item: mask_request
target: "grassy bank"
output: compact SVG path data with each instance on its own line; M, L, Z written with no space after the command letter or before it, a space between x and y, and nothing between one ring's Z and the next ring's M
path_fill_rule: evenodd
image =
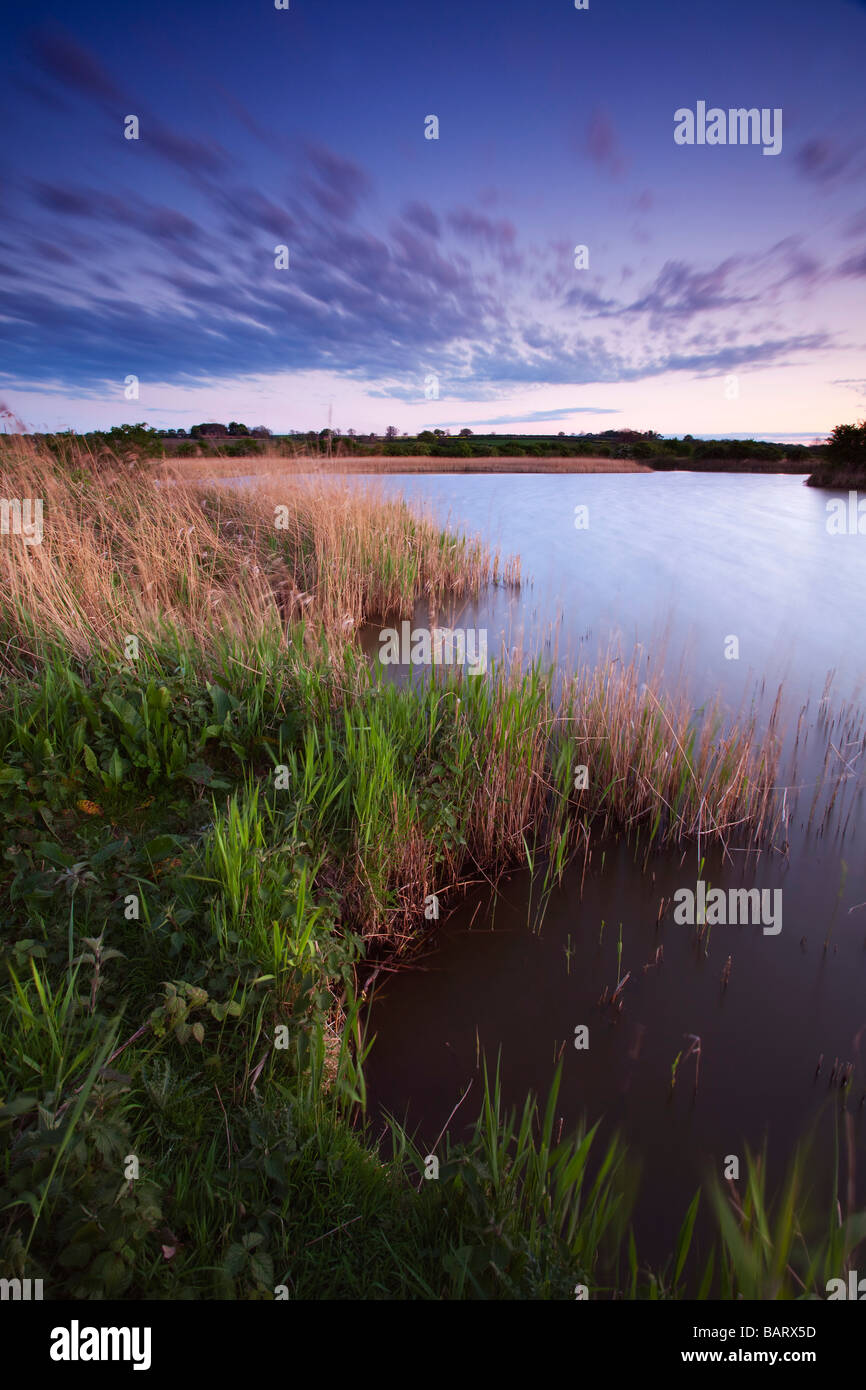
M664 841L761 843L776 826L774 737L704 719L614 659L558 688L539 663L397 689L365 661L355 637L361 624L409 616L419 595L432 606L520 580L517 566L369 491L282 480L274 495L172 485L104 461L52 459L20 445L2 455L1 495L44 499L42 543L4 535L0 556L0 773L6 913L0 995L4 1049L0 1198L3 1274L44 1279L46 1297L211 1298L332 1297L573 1297L574 1284L638 1297L754 1289L797 1292L797 1280L838 1274L854 1238L848 1225L814 1231L784 1193L771 1257L759 1163L734 1205L720 1198L718 1262L694 1272L687 1258L693 1210L666 1271L643 1271L627 1235L631 1170L618 1143L601 1153L593 1131L553 1140L555 1101L506 1117L493 1077L476 1127L461 1145L442 1135L438 1181L424 1181L424 1156L396 1129L393 1158L384 1162L364 1111L364 992L374 971L418 938L430 892L448 904L468 881L495 877L529 857L552 883L575 854L587 859L595 838L621 833L646 850ZM575 789L578 764L589 767L588 786Z
M861 490L866 489L866 468L852 464L847 466L836 463L823 463L810 474L806 482L811 487Z
M276 454L266 453L256 457L240 459L206 454L198 458L167 459L166 466L172 474L186 478L221 477L238 475L285 474L289 466L293 472L314 471L324 473L337 470L340 474L439 474L443 473L502 474L535 473L579 474L588 473L645 473L651 471L646 465L623 459L543 457L523 458L463 458L416 455L372 455L368 456L334 455L297 456L288 465L286 458Z

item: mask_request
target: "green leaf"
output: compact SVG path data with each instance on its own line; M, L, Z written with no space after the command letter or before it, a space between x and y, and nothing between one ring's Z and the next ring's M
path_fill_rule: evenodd
M18 1116L27 1113L31 1110L36 1109L39 1103L37 1097L28 1095L20 1095L10 1102L0 1107L0 1119L9 1117Z
M119 696L112 696L104 695L102 701L102 705L115 715L128 735L136 742L141 741L146 732L145 726L139 713L129 702Z
M59 1263L66 1268L85 1268L91 1260L92 1247L85 1243L75 1243L63 1250L58 1257Z
M223 1270L228 1277L235 1278L244 1267L247 1261L247 1252L241 1244L232 1244L227 1251L223 1264Z
M183 775L195 783L201 785L211 785L214 779L214 770L208 765L200 761L196 761L188 764L184 771Z
M129 767L129 763L121 757L117 748L115 747L108 765L107 772L109 781L113 782L115 786L120 786Z
M104 846L93 854L90 861L95 866L100 866L118 854L129 843L125 840L115 840Z
M166 857L183 843L178 837L167 833L156 836L143 847L145 853L152 860L158 860Z
M273 1286L273 1262L271 1256L264 1252L259 1252L251 1256L250 1263L250 1273L256 1281L268 1287Z
M676 1251L676 1260L674 1278L675 1285L679 1280L688 1254L690 1246L700 1198L700 1190L698 1190L693 1198L678 1236Z

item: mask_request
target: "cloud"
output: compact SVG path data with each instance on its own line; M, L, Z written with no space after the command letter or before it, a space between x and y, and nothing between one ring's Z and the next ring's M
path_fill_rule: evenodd
M834 137L825 135L808 140L797 151L795 157L798 169L802 176L816 183L827 185L833 182L850 169L858 152L857 147L850 144L844 144Z
M815 353L832 348L832 340L824 332L808 335L798 335L787 338L733 345L709 352L698 352L690 354L672 353L662 358L654 369L640 368L636 374L626 373L625 379L633 380L672 371L690 371L699 376L716 375L738 368L793 365L786 358L805 352Z
M866 274L866 250L859 252L848 258L840 265L838 273L841 277L852 278L863 278Z
M591 289L574 288L564 296L563 303L566 307L573 308L579 307L586 310L591 314L602 315L610 311L615 311L618 307L616 301L602 296L597 292Z
M728 290L727 285L738 263L736 257L730 257L709 270L697 270L680 261L666 261L650 290L626 307L625 312L632 314L648 313L655 317L690 318L699 313L742 305L754 301L755 295L744 295Z
M515 224L466 202L436 211L422 200L407 201L391 218L369 199L374 187L371 172L320 142L309 141L296 152L296 167L273 175L248 164L244 179L232 178L233 161L213 178L214 163L186 197L156 199L107 177L105 190L59 178L27 183L31 199L6 246L0 273L0 343L15 346L22 378L45 374L80 389L135 373L145 381L200 381L321 369L370 384L369 394L418 401L428 372L439 375L443 395L468 401L501 399L515 384L576 386L633 381L673 371L702 374L773 362L825 346L825 339L795 337L765 319L789 281L798 289L821 271L797 238L787 238L762 255L731 257L707 268L672 259L648 277L641 291L610 293L610 277L575 278L566 241L524 248ZM202 150L221 160L219 148L178 137L134 152L198 168ZM274 266L274 245L285 243L291 251L288 272ZM505 278L531 255L532 278ZM616 146L599 140L598 157L610 161ZM45 255L52 244L63 247L63 257ZM161 186L148 178L141 189Z
M142 123L141 140L169 161L189 173L199 174L222 175L229 169L231 163L225 151L213 142L205 142L185 137L151 121Z
M351 218L357 212L360 202L372 190L372 180L366 171L354 162L339 155L322 144L310 142L306 147L306 153L314 177L308 180L308 185L313 197L322 209L332 216L344 219Z
M504 269L514 270L522 268L523 258L516 250L517 231L513 223L506 219L492 219L467 207L459 207L448 215L447 222L458 236L494 254Z
M861 379L856 378L852 379L836 379L831 382L832 385L844 386L854 391L859 396L866 397L866 378Z
M627 162L620 147L618 136L610 116L603 110L599 108L593 114L588 125L584 147L584 153L600 169L614 177L618 177L626 170Z
M32 36L30 49L38 67L60 85L84 95L115 106L124 104L123 93L95 57L61 29L40 31Z
M799 293L826 278L821 263L803 247L801 239L793 236L778 242L762 253L729 257L713 266L698 267L681 260L667 260L641 294L629 301L615 299L590 286L575 286L564 295L561 302L564 308L580 308L587 317L628 319L648 315L651 327L664 324L669 333L677 323L684 325L696 317L722 313L729 310L764 310L779 298L785 286L795 286ZM633 278L634 271L623 266L620 281Z
M57 214L90 217L95 216L96 196L92 191L82 191L71 188L40 183L35 183L34 188L34 198L44 207Z
M474 425L494 426L529 423L566 422L575 414L609 415L623 413L618 409L587 406L575 406L548 410L530 411L518 415L502 416L470 422ZM443 422L442 428L465 427L465 420Z
M190 138L167 126L151 113L147 101L138 101L120 88L95 56L60 28L35 32L31 39L31 54L38 69L61 88L89 99L117 119L128 114L138 114L141 124L140 145L195 178L224 176L231 165L227 153L214 142Z
M439 220L428 203L413 201L406 205L403 214L405 220L430 236L438 239L441 235L441 226Z

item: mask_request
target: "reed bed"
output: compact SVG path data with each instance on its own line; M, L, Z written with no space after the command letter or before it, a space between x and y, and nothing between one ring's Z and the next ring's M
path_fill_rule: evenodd
M270 452L238 458L215 455L176 458L168 453L165 466L173 474L187 478L211 478L269 474L293 476L300 473L345 474L420 474L441 473L504 474L537 473L576 474L596 473L613 474L650 473L655 471L647 465L632 460L597 457L456 457L425 455L359 455L336 450L331 454L289 454L292 461L288 466L285 453Z
M355 635L363 622L409 614L420 597L433 613L446 599L477 598L487 583L518 584L519 568L475 541L451 534L377 492L319 479L271 481L255 490L205 487L121 468L63 467L21 444L0 475L4 495L42 496L45 510L44 540L29 547L13 536L0 550L2 659L9 675L46 669L39 714L57 735L63 726L47 709L62 689L69 709L83 704L63 672L70 660L100 682L114 662L133 679L136 719L109 720L99 734L146 756L136 741L155 714L132 672L160 681L176 661L232 692L257 755L288 768L289 786L297 789L293 827L329 862L347 923L362 923L364 939L406 940L430 892L449 892L475 876L494 876L518 862L555 855L559 875L568 856L582 851L586 864L593 836L625 833L646 846L689 839L753 846L773 834L777 816L775 715L759 740L753 722L725 728L717 711L697 722L685 696L664 695L657 678L611 654L593 670L581 669L563 686L538 662L503 653L484 679L441 674L405 691L383 682L360 652ZM80 746L65 749L70 776L94 774ZM124 645L131 634L142 642L144 663L130 662ZM587 787L575 790L576 766L587 768ZM285 736L287 711L295 737Z
M569 720L575 732L575 762L591 767L596 784L603 788L598 807L611 827L622 826L647 831L645 841L695 839L699 850L703 839L749 847L768 842L777 828L779 812L776 784L781 744L778 699L765 726L759 733L755 716L731 723L719 706L708 708L698 722L686 692L663 692L660 676L649 676L637 658L626 665L613 653L592 671L578 671L566 696Z
M48 1278L54 1297L266 1297L291 1280L294 1297L571 1297L576 1277L598 1294L625 1287L634 1296L681 1296L693 1215L688 1218L672 1279L649 1277L633 1259L617 1274L628 1190L617 1146L601 1152L594 1177L586 1167L593 1131L553 1143L554 1092L543 1111L530 1101L518 1118L503 1114L498 1080L482 1077L482 1112L467 1145L445 1138L441 1154L449 1182L424 1183L407 1137L394 1125L395 1161L386 1165L364 1126L364 982L416 936L428 900L540 857L554 873L601 836L619 833L639 843L756 841L774 830L775 734L702 716L616 655L562 684L537 661L497 658L483 678L434 672L416 686L387 683L357 642L362 622L479 594L488 582L517 583L519 571L476 542L445 534L398 502L318 480L252 492L199 486L79 456L61 464L16 445L2 452L1 494L44 498L45 534L39 546L5 535L0 548L0 795L7 918L0 997L7 1080L0 1120L0 1226L3 1272ZM145 1179L120 1185L121 1159L137 1153ZM733 1297L745 1276L725 1266ZM137 660L124 650L129 634L141 639ZM575 765L587 766L587 786L576 786Z
M13 668L22 657L35 664L54 646L81 661L110 647L122 652L126 636L144 634L166 622L208 648L217 632L231 631L252 639L276 621L284 624L302 618L337 641L373 615L384 617L408 615L418 594L437 602L447 595L476 597L486 583L519 581L517 561L504 562L481 543L446 533L401 504L333 481L287 480L276 489L251 492L203 487L119 467L92 467L86 455L62 466L23 440L0 453L0 496L42 498L45 534L41 544L28 545L11 535L0 548L3 661Z

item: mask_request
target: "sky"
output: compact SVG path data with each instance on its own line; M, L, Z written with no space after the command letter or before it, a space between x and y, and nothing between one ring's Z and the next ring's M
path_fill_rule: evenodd
M866 414L866 83L866 0L589 0L585 10L565 0L292 0L195 0L137 3L4 0L0 40L0 404L32 430L105 428L129 420L172 429L210 420L301 430L410 431L431 428L574 433L619 428L810 442ZM781 111L781 150L766 155L762 144L677 144L675 112L708 108Z

